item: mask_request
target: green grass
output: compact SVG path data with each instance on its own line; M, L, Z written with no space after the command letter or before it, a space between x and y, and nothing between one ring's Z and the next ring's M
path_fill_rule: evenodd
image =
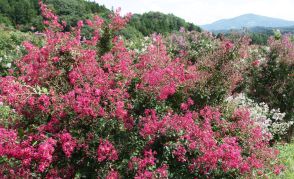
M286 169L284 172L283 172L278 176L272 176L269 178L274 179L294 179L294 143L292 143L288 144L278 145L277 147L280 151L279 157L283 165L285 165Z

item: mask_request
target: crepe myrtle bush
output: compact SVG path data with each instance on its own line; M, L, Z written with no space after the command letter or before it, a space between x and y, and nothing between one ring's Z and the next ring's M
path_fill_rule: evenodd
M282 167L276 159L277 151L269 146L269 135L253 122L247 109L236 109L231 114L219 108L206 106L201 109L196 107L192 91L205 77L205 73L199 70L196 65L180 58L171 59L160 36L155 36L152 43L144 53L133 59L135 53L126 49L122 40L118 36L112 39L113 47L101 56L98 44L106 27L112 31L121 30L131 16L121 17L118 12L111 15L109 24L97 16L90 20L79 21L70 32L64 32L65 22L60 22L58 18L46 5L39 1L45 24L45 44L39 48L28 42L23 42L28 54L16 62L17 68L13 76L0 77L0 100L2 105L8 106L21 120L10 120L8 125L3 125L1 118L0 131L0 178L144 178L211 178L262 177L273 170L278 174ZM84 26L93 29L93 35L88 39L81 38L81 31Z
M176 32L166 37L166 43L169 54L174 57L178 57L184 59L190 63L196 65L198 70L203 74L206 73L205 78L199 83L197 85L196 89L193 89L193 94L192 98L197 104L199 106L203 107L208 104L211 105L218 105L222 103L224 99L235 93L240 91L240 85L243 80L245 73L251 65L250 61L251 57L249 44L250 40L248 37L244 36L232 39L234 40L226 39L225 37L217 38L208 32L197 32L195 31L189 32L182 28L179 32Z
M269 38L267 47L262 47L256 48L254 53L256 53L254 61L252 63L253 68L251 68L247 76L247 80L245 80L247 83L247 87L246 91L249 96L259 102L264 102L268 104L270 108L279 108L281 112L286 114L284 118L286 121L293 122L294 120L294 94L293 90L294 86L294 42L290 34L281 35L280 33L274 34L276 35ZM287 134L287 139L290 140L293 135L293 127L291 127Z

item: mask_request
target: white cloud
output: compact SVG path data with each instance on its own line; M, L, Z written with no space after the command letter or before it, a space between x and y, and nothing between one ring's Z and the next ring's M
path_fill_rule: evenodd
M289 20L294 20L294 13L293 9L294 5L294 0L95 0L99 3L104 5L109 8L114 7L114 8L121 7L123 13L129 12L136 13L142 13L150 11L159 11L165 13L172 13L188 21L193 22L196 24L203 24L210 23L217 20L225 18L229 18L248 13L253 13L266 16L281 18Z

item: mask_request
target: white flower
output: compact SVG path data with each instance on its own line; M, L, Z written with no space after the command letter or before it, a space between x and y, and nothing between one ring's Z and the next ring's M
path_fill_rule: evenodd
M11 63L7 63L6 66L7 68L11 68Z
M267 52L269 52L270 51L270 47L267 46L263 49Z
M269 132L273 135L285 135L289 127L293 125L293 121L285 121L284 118L286 114L285 113L281 113L279 109L272 109L270 110L268 105L265 103L257 103L252 100L253 99L247 98L245 94L242 93L237 96L233 97L233 96L228 97L226 100L231 103L235 104L238 107L245 107L249 109L250 111L250 116L254 121L255 125L257 125L261 127L264 133L268 133Z

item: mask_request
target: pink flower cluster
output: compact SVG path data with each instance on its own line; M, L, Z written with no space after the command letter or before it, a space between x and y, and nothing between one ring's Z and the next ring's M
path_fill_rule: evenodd
M172 153L178 161L189 165L189 169L192 173L199 170L205 174L211 173L215 170L220 169L224 171L237 170L244 174L253 170L262 169L267 162L268 161L276 157L276 152L268 147L268 143L270 139L270 135L264 135L259 127L254 125L250 119L248 110L240 109L234 112L235 114L231 121L225 121L221 120L221 113L214 109L206 106L199 114L188 110L185 115L181 116L177 115L168 115L163 117L162 119L157 116L154 110L148 110L145 112L146 116L141 119L142 123L142 127L140 133L144 138L149 138L149 145L152 145L157 138L161 136L166 136L173 131L178 135L177 143L178 143ZM241 143L247 146L246 148L241 148ZM237 137L236 133L242 133L241 136ZM198 151L197 155L193 156L194 151ZM215 127L219 128L218 131L213 131ZM249 156L243 155L245 153Z
M99 162L102 162L107 160L109 161L113 161L118 160L118 154L115 148L112 143L111 143L107 140L102 140L101 138L100 143L97 150L97 158Z
M123 19L120 15L121 8L120 10L120 8L116 10L115 13L110 15L110 18L112 23L109 25L110 29L115 30L119 30L123 28L131 18L132 16L131 12L130 14L129 12Z
M69 158L74 150L77 144L76 143L75 139L73 139L70 133L64 133L60 135L60 141L62 145L62 148L67 157Z
M120 177L119 178L119 173L116 171L111 171L107 174L106 179L119 179Z
M16 167L13 173L22 176L30 176L29 170L32 163L37 163L37 168L35 169L40 172L44 172L50 165L53 161L53 156L57 142L57 141L51 138L44 139L45 136L29 136L29 138L25 140L21 141L18 137L16 132L11 130L7 130L0 127L1 134L0 135L0 156L2 157L13 158L17 159L21 161L21 167ZM3 175L6 166L4 164L4 168L0 167L0 175ZM35 144L41 142L37 145Z
M278 60L283 63L290 64L288 65L293 65L294 63L294 45L291 39L291 35L290 34L286 34L281 37L281 39L276 39L273 37L271 37L268 41L269 47L270 45L270 50L277 55L278 55Z
M183 86L185 92L192 88L194 84L200 80L200 74L197 70L197 66L187 63L187 61L178 58L176 59L171 59L168 55L165 47L161 37L159 36L154 36L153 43L148 49L146 53L140 56L140 60L136 67L139 71L138 76L142 79L142 83L138 84L138 89L142 89L147 92L151 92L155 94L160 100L166 100L170 96L174 94L179 86Z
M152 170L148 170L148 168L157 166L156 165L156 158L153 156L157 153L151 150L148 150L144 151L144 156L143 158L133 157L130 162L129 164L129 168L132 170L135 169L136 171L135 179L143 179L147 178L149 179L158 177L159 178L167 178L168 176L168 166L164 164L160 167L153 171Z
M226 49L224 50L228 52L229 51L234 47L234 45L231 41L227 40L223 42L223 48Z
M54 139L50 138L39 145L38 150L38 156L40 159L39 171L42 172L50 165L53 159L52 160L54 150L55 150L54 148L57 142Z

